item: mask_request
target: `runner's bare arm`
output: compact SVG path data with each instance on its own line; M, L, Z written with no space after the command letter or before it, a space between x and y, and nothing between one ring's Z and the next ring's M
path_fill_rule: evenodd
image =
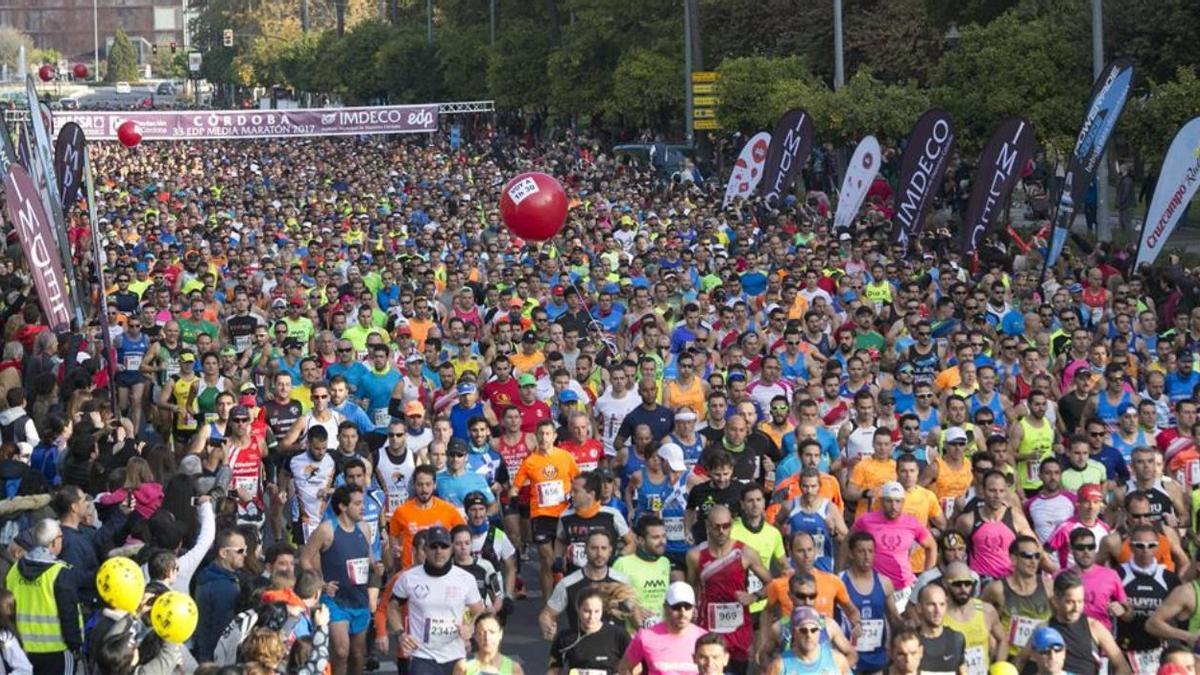
M1112 675L1131 675L1131 671L1124 654L1117 644L1112 634L1104 625L1092 618L1088 618L1088 622L1091 629L1092 636L1103 655L1107 657L1109 666L1108 672Z

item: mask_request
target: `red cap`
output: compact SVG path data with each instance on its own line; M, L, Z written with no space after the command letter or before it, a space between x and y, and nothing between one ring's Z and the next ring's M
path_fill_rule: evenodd
M1188 675L1187 667L1174 663L1161 665L1157 671L1157 675Z
M552 292L555 297L560 297L564 296L565 290L561 285L557 285L553 287Z
M302 307L306 304L303 298L299 296L290 298L290 304L295 307Z
M1104 490L1099 484L1084 484L1079 489L1077 495L1079 500L1086 501L1104 501Z

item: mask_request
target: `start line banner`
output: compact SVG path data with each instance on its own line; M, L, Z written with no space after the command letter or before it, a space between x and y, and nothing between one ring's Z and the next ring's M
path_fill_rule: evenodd
M437 104L422 105L276 110L140 111L60 111L53 114L55 132L70 121L78 124L89 140L117 140L117 128L126 121L132 121L138 126L144 141L207 140L265 138L414 133L430 133L437 130L439 108Z

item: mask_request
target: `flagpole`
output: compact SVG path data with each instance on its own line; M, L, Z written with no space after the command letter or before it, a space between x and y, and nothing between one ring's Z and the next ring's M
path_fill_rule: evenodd
M85 142L83 147L84 159L84 175L88 213L90 235L95 273L99 289L96 310L100 329L103 348L103 364L108 375L110 400L114 414L119 416L120 412L117 395L115 358L108 321L106 304L104 294L107 287L105 279L101 245L97 217L93 175L90 158L90 146ZM135 429L135 434L141 431Z

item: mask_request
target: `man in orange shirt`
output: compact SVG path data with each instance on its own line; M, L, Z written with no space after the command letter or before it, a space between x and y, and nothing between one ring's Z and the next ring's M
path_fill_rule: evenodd
M866 513L873 499L879 496L878 491L885 483L895 481L897 477L896 464L892 457L893 444L890 430L880 426L874 433L872 445L872 455L860 459L853 468L846 486L845 496L846 502L857 503L855 514L857 518Z
M819 470L822 453L820 443L814 439L801 440L797 450L801 463L801 470L776 484L772 496L772 504L767 508L766 517L771 523L778 523L779 513L789 514L802 495L800 487L800 476L804 468L812 467ZM820 489L817 496L828 500L840 509L845 509L840 486L837 478L827 473L820 473Z
M399 506L392 515L388 525L393 544L393 558L401 560L403 570L412 566L413 538L418 532L434 526L440 526L448 530L459 524L466 525L465 520L454 505L435 496L436 486L436 469L429 464L415 467L412 478L412 496Z
M834 618L834 606L840 607L852 624L857 624L859 619L858 609L850 601L847 590L842 580L836 575L817 569L815 563L818 554L811 533L799 531L791 536L789 550L793 569L803 574L812 576L816 580L817 596L811 604L818 611L830 619ZM775 613L764 616L759 625L769 625L780 618L790 615L795 603L789 589L788 581L794 574L790 570L787 574L773 580L766 586L767 610Z
M558 519L568 506L567 501L573 480L580 472L574 457L568 452L555 446L557 435L554 421L547 419L539 422L535 430L536 447L522 462L510 487L510 498L515 499L523 486L530 485L530 509L532 538L538 550L540 564L539 576L544 598L549 598L553 584L554 544L558 527Z

